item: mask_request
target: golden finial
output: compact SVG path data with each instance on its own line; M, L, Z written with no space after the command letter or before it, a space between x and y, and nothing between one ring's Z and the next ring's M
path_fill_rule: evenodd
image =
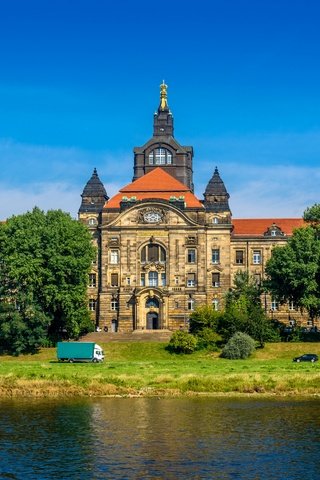
M163 110L168 107L167 100L167 89L168 87L163 80L162 84L160 86L160 106L161 110Z

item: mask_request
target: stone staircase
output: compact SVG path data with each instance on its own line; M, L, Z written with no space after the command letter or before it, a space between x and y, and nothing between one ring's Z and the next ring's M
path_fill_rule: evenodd
M104 343L113 342L169 342L172 332L168 330L138 330L131 332L93 332L81 337L79 341L86 342Z

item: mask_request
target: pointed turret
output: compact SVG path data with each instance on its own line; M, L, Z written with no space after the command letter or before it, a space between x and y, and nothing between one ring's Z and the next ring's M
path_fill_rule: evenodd
M229 197L230 197L222 180L219 174L217 166L212 177L207 185L204 195L204 199L203 203L207 211L219 213L231 213L228 201Z
M105 189L105 188L98 175L96 168L94 168L93 174L87 183L81 195L82 199L81 205L79 210L79 214L87 212L100 213L105 203L109 198Z
M168 86L163 81L160 87L160 104L157 110L154 115L154 131L153 136L173 136L173 117L168 105L167 96L167 90Z

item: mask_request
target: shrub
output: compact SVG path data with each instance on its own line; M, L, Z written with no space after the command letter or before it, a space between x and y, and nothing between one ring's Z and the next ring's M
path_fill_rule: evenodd
M205 328L209 328L215 331L216 330L221 313L214 310L214 308L210 305L201 305L195 309L192 313L190 317L190 333L197 333Z
M221 355L223 358L232 359L244 359L248 357L252 354L255 349L255 341L248 335L244 333L240 332L236 332L230 339L223 349Z
M221 336L209 328L203 328L202 330L197 333L198 347L200 349L207 349L212 351L216 351L218 350L217 345L217 343L221 341Z
M168 346L168 350L175 353L180 353L189 354L195 351L197 347L197 340L195 336L187 332L183 331L177 331L173 333Z

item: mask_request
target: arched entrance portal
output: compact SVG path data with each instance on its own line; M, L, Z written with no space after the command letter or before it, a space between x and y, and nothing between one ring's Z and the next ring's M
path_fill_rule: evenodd
M149 296L146 300L145 306L146 310L146 329L151 330L156 330L161 328L160 325L160 320L159 316L160 312L159 300L155 297L153 296Z
M154 312L149 312L147 313L146 324L146 328L150 330L150 329L153 330L159 329L159 322L158 313Z

